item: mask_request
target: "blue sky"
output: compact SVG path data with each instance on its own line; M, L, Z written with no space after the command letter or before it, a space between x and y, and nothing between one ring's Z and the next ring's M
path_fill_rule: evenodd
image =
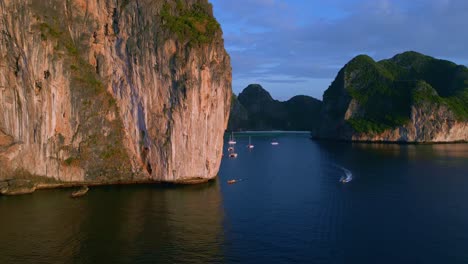
M250 83L259 83L271 93L274 98L284 100L298 94L306 94L320 99L341 67L358 54L367 54L377 60L390 57L403 51L412 50L439 58L448 59L460 64L468 65L468 0L462 0L302 0L210 0L213 5L215 15L223 29L226 48L231 57L233 69L233 90L237 94Z

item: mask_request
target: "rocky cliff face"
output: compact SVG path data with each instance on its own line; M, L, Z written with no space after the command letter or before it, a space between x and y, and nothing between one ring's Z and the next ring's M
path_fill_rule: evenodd
M437 143L450 142L468 142L468 123L456 121L455 117L451 111L445 107L440 107L426 106L424 107L412 106L410 122L398 127L386 129L382 132L378 133L358 133L351 135L351 139L357 141L397 142L411 142L428 143L433 142Z
M220 163L224 132L229 114L231 91L231 70L229 57L224 49L221 29L213 17L211 7L206 0L171 1L69 0L0 0L0 57L0 178L13 178L18 175L39 176L62 181L101 183L151 181L185 182L210 179L216 176Z
M377 62L373 61L370 57L361 55L349 62L338 74L336 78L324 95L323 117L320 128L316 133L316 137L336 139L365 141L408 142L445 142L468 141L468 68L443 60L439 60L414 52L406 52L390 59Z

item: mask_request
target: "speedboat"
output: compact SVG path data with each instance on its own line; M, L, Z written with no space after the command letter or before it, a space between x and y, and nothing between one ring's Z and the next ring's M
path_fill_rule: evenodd
M347 183L351 181L352 179L353 178L349 175L345 176L343 176L340 178L340 182L343 183Z

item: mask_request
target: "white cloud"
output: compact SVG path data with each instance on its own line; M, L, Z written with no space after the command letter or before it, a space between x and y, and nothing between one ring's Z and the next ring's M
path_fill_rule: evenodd
M467 27L468 1L462 0L357 0L353 1L343 0L332 0L327 4L321 1L239 0L235 1L214 0L215 13L224 28L226 45L231 55L234 73L234 86L238 91L246 81L261 79L265 82L275 83L275 76L285 76L282 80L294 79L309 80L311 83L301 82L301 87L310 86L310 90L303 90L307 94L320 94L328 87L323 80L331 81L341 67L355 55L365 53L379 59L387 58L404 51L415 50L435 57L450 58L459 63L468 62L468 50L465 45L468 41ZM290 87L298 86L298 82L291 81ZM288 87L288 82L281 82L282 87Z

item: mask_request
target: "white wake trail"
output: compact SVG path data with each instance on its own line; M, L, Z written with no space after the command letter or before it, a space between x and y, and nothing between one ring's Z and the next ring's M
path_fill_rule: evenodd
M344 175L340 177L340 179L339 181L343 183L347 183L353 180L353 175L351 171L339 165L333 164L333 166L339 169L343 172Z

